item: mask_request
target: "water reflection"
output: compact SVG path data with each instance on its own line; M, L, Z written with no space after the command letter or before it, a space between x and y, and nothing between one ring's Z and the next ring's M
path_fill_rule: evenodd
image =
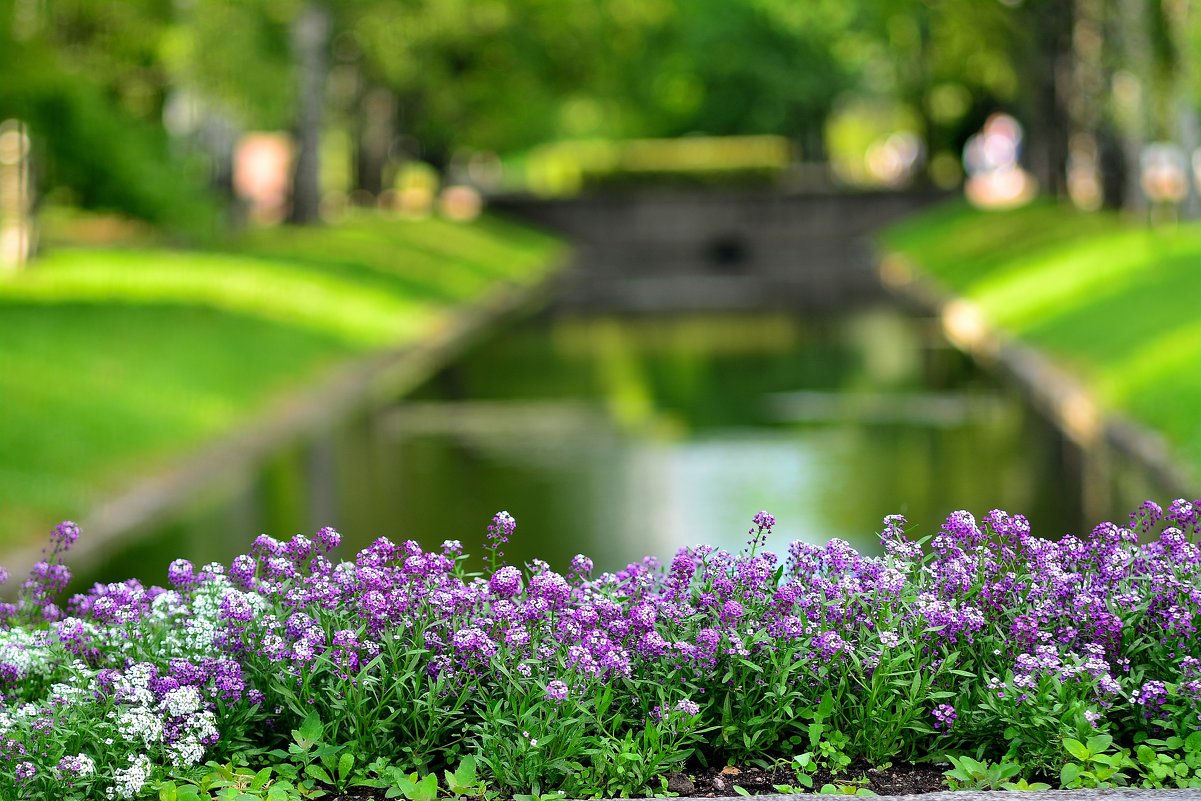
M1062 509L1039 501L1055 459L1027 433L1021 408L919 322L889 310L874 310L839 319L803 320L785 316L564 319L528 326L468 355L394 412L398 449L421 456L402 460L399 518L413 531L426 529L465 503L443 492L448 462L476 488L528 474L504 501L539 550L565 560L576 549L588 549L602 565L616 566L647 552L665 558L681 546L704 542L739 548L753 512L769 508L780 522L774 548L796 538L819 542L838 536L871 550L881 517L899 510L927 531L952 508L1040 507L1045 523L1060 528L1069 522ZM484 510L467 503L477 521Z
M880 308L832 319L802 319L781 315L627 318L540 318L513 327L470 351L403 400L348 421L340 430L279 455L257 475L233 482L222 500L200 504L99 567L105 575L142 574L159 581L168 560L183 555L199 559L229 559L262 530L282 537L330 523L343 532L348 553L379 536L416 539L430 548L451 537L480 554L485 526L494 512L506 508L520 523L507 554L516 561L543 558L562 568L577 551L592 554L599 569L613 569L649 553L666 560L679 546L704 543L740 548L754 512L767 508L780 522L771 547L782 553L791 538L820 542L838 536L871 551L884 514L906 513L918 535L932 532L951 509L1024 511L1042 534L1080 529L1079 484L1065 460L1065 445L1053 430L941 339L934 324Z

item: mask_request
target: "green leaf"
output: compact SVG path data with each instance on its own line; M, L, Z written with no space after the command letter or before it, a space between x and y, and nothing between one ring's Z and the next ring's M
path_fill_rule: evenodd
M812 723L807 726L809 736L810 746L816 748L826 728L825 724L819 723Z
M159 787L159 797L160 801L177 801L178 795L178 789L173 781L167 781Z
M751 793L740 785L733 785L734 792L741 796L747 797L751 796Z
M294 738L298 744L307 749L321 740L324 728L319 716L316 712L311 712L302 723L299 729L292 732Z
M474 788L477 782L477 764L475 758L471 755L467 755L461 758L458 768L453 773L447 772L447 783L452 792L460 792L455 787L463 789Z
M1092 756L1090 750L1081 742L1072 738L1065 738L1063 741L1064 748L1075 758L1082 761L1088 761Z
M413 772L408 779L401 778L397 784L409 801L436 801L438 794L438 785L437 776L432 773L417 781L417 774Z
M1074 763L1067 763L1062 767L1060 781L1063 788L1071 789L1079 778L1081 774L1081 770L1080 766Z
M352 753L348 752L344 752L340 757L338 761L338 776L341 781L345 781L350 776L355 761Z
M255 790L263 788L269 780L272 774L272 769L269 767L265 767L259 771L254 777L249 786L249 788Z
M824 720L829 717L833 713L835 706L834 698L831 691L827 690L822 697L820 704L816 712L816 716L819 721Z
M1049 784L1038 782L1031 783L1025 779L1021 779L1017 782L1006 782L1002 785L1002 789L1013 791L1041 791L1051 789Z
M305 766L305 773L312 778L327 784L333 784L331 777L324 768L316 764L310 764Z
M1113 741L1112 735L1100 734L1089 738L1087 742L1087 750L1093 754L1098 754L1107 750L1112 745Z

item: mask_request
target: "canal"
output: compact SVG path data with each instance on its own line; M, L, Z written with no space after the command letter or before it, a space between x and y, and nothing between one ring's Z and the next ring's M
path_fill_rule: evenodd
M485 528L494 512L507 509L519 523L507 554L512 562L543 558L561 570L577 551L593 556L598 569L616 569L647 554L666 560L680 546L702 543L741 548L753 513L766 508L780 521L770 546L782 553L792 538L820 543L837 536L871 552L884 515L904 513L915 536L931 534L949 511L966 508L981 516L996 507L1027 514L1036 532L1053 537L1098 522L1082 520L1079 471L1061 434L1019 398L946 342L935 322L883 304L868 304L835 317L778 312L604 316L545 312L505 327L466 351L403 399L351 417L333 430L280 452L255 471L203 489L168 522L129 537L86 570L88 580L136 576L161 583L171 558L229 561L261 531L281 538L329 524L343 532L345 556L380 536L436 547L445 539L460 539L469 553L480 554ZM1111 514L1117 515L1138 499L1121 497Z

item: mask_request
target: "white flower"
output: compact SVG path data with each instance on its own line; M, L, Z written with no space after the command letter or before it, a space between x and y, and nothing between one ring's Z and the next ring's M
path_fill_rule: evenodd
M151 768L150 758L143 754L130 757L130 764L128 768L114 770L114 786L106 790L106 796L110 799L118 798L131 799L138 795L149 779Z
M169 691L162 700L161 706L168 714L178 717L189 715L200 710L202 706L202 699L198 690L190 685Z

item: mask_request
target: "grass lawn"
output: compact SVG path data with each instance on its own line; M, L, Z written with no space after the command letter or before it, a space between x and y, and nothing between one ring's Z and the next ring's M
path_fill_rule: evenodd
M532 282L544 275L562 246L551 237L489 216L467 226L438 220L398 221L364 213L334 228L257 230L219 249L191 251L154 247L69 247L54 243L30 269L0 282L0 549L40 537L57 520L80 516L104 497L200 443L244 423L290 389L300 388L345 358L416 339L453 306L480 296L501 281Z
M906 220L883 234L884 247L901 254L949 289L975 303L997 326L1047 352L1087 382L1106 407L1126 414L1162 432L1196 475L1201 475L1201 224L1149 230L1108 213L1086 214L1058 206L1039 204L1007 212L977 212L962 204L950 204Z

